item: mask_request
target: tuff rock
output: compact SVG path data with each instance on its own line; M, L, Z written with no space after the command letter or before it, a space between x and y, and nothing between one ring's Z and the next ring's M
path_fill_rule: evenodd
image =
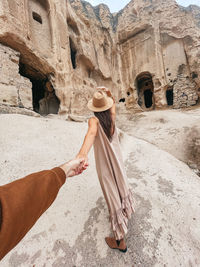
M50 113L71 113L81 115L87 113L86 103L98 86L105 86L109 88L116 98L119 110L126 113L153 109L178 108L192 106L198 104L200 91L200 41L199 37L200 25L200 6L181 7L173 0L134 0L118 13L112 14L107 6L103 4L94 7L85 1L75 0L66 1L42 0L0 0L0 73L0 102L7 105L31 109L43 115Z

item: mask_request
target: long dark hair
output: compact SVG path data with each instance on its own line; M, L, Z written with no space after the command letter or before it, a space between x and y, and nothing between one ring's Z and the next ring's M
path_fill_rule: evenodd
M100 112L94 112L94 115L98 118L101 125L106 135L110 142L111 140L112 142L112 135L111 131L113 128L113 121L111 115L110 109L108 109L108 110Z

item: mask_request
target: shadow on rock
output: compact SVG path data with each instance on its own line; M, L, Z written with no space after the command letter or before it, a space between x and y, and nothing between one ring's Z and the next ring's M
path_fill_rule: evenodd
M190 131L186 137L186 156L188 160L188 165L193 169L199 170L199 174L200 172L200 129L196 127L192 127Z

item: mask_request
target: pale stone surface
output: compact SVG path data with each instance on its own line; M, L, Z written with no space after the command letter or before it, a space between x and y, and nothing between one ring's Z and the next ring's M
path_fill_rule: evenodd
M19 245L5 257L0 266L117 266L167 266L199 266L200 244L199 222L200 218L200 179L187 165L199 174L200 164L200 145L199 110L184 111L168 110L167 108L185 108L199 103L200 89L200 8L196 6L181 7L173 0L132 0L123 10L116 14L111 14L107 6L102 4L95 8L85 1L75 0L66 1L46 0L0 0L0 113L19 113L34 116L40 116L31 109L44 114L59 112L62 120L55 119L55 115L50 115L46 118L36 118L19 115L0 115L0 144L1 150L0 163L1 183L6 183L32 172L53 167L62 163L77 154L87 129L87 123L70 122L65 121L67 112L70 118L78 122L89 115L86 106L97 86L104 85L110 89L116 98L118 112L124 115L119 118L119 126L132 136L128 136L121 131L120 136L128 177L136 199L136 213L130 223L127 239L129 250L125 255L107 248L103 238L110 233L107 208L96 176L94 160L90 152L90 168L81 176L67 180L54 204L40 219ZM166 110L147 113L142 111L165 108Z
M7 104L11 106L18 106L18 95L16 87L12 85L5 85L1 84L0 89L0 99L1 103Z
M200 170L200 128L199 124L200 110L199 108L185 111L166 110L160 111L154 111L150 113L146 112L139 114L120 116L119 121L119 127L124 130L131 135L144 140L159 147L161 149L166 151L187 164L192 167L192 169Z
M74 115L69 114L68 116L68 120L79 122L83 122L87 121L87 117Z
M11 49L0 44L0 103L6 104L12 106L17 106L32 109L32 85L29 79L28 79L19 75L19 53Z
M141 90L145 90L139 85L143 80L145 83L145 73L149 76L149 82L153 81L154 89L154 95L152 98L152 106L159 108L167 106L166 90L174 87L174 107L181 107L196 104L197 100L192 101L188 100L182 103L180 99L177 99L177 95L176 91L180 90L188 96L188 90L184 91L181 85L175 82L180 74L184 74L185 81L190 80L189 92L191 90L197 96L197 89L199 86L198 76L199 78L199 40L198 38L200 29L198 24L194 17L200 13L200 7L193 7L195 15L191 12L190 8L186 9L177 5L176 1L137 1L132 1L126 6L118 20L118 34L122 58L122 73L123 89L132 92L128 98L135 98L134 91ZM128 107L133 106L128 103ZM140 105L145 109L143 104ZM194 76L191 72L195 72ZM129 89L130 85L132 89Z
M102 194L96 173L93 152L89 154L90 167L81 176L68 179L60 191L56 200L19 244L1 261L0 266L58 266L111 266L115 267L128 266L143 266L147 267L160 266L170 267L175 266L200 266L199 256L200 252L199 242L200 238L199 222L200 218L200 179L185 164L166 152L157 148L153 145L121 132L120 136L123 154L129 182L133 190L136 202L135 206L136 212L129 224L129 231L127 237L128 252L124 254L110 249L105 244L104 237L110 233L110 229L106 204ZM74 156L79 149L87 129L87 123L67 122L62 120L30 117L19 115L0 115L0 140L1 144L0 167L1 184L7 183L32 172L50 168L60 164Z
M119 13L111 14L107 6L103 4L94 7L85 1L75 0L63 1L47 0L41 1L37 0L23 1L1 0L0 17L0 42L14 49L12 53L20 56L20 74L28 78L33 85L33 92L37 91L37 97L33 99L32 108L39 113L38 101L42 99L45 94L45 84L48 79L60 101L59 110L60 115L68 112L79 115L88 113L86 106L87 101L91 97L97 86L103 85L108 87L118 100L125 98L125 103L118 106L121 111L130 113L145 110L161 109L171 106L178 108L196 105L200 94L200 42L199 38L200 26L200 8L196 6L190 6L186 8L180 6L173 0L133 0ZM29 107L31 103L26 95L31 85L26 82L24 89L20 95L21 99L26 97L25 106ZM8 74L1 76L0 84L9 82ZM18 72L17 65L17 58L15 71L9 63L8 68L9 74ZM43 114L49 113L49 103L46 104ZM17 88L17 78L13 77L13 85ZM53 108L53 112L57 112L58 108ZM13 103L20 106L20 101ZM0 49L0 54L4 53ZM8 105L10 101L8 96Z
M39 117L41 116L37 113L29 109L17 107L12 107L8 105L0 104L0 113L3 114L18 114L31 116L35 117ZM51 116L52 116L52 114L48 115ZM56 115L57 117L59 116L57 115Z

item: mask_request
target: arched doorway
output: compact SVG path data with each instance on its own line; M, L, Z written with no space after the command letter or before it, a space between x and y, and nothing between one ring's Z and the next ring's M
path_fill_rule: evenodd
M53 114L58 114L60 104L60 100L56 97L55 91L52 84L50 82L47 77L47 75L45 75L28 65L23 63L21 59L20 58L19 67L19 72L22 76L27 78L31 81L32 85L32 100L33 110L38 113L42 115Z
M136 79L136 85L138 93L138 104L144 109L153 109L154 107L154 88L151 74L149 72L145 72L138 75Z
M166 98L168 107L169 106L173 106L173 97L174 99L173 94L173 87L169 87L168 89L167 87L166 94Z

